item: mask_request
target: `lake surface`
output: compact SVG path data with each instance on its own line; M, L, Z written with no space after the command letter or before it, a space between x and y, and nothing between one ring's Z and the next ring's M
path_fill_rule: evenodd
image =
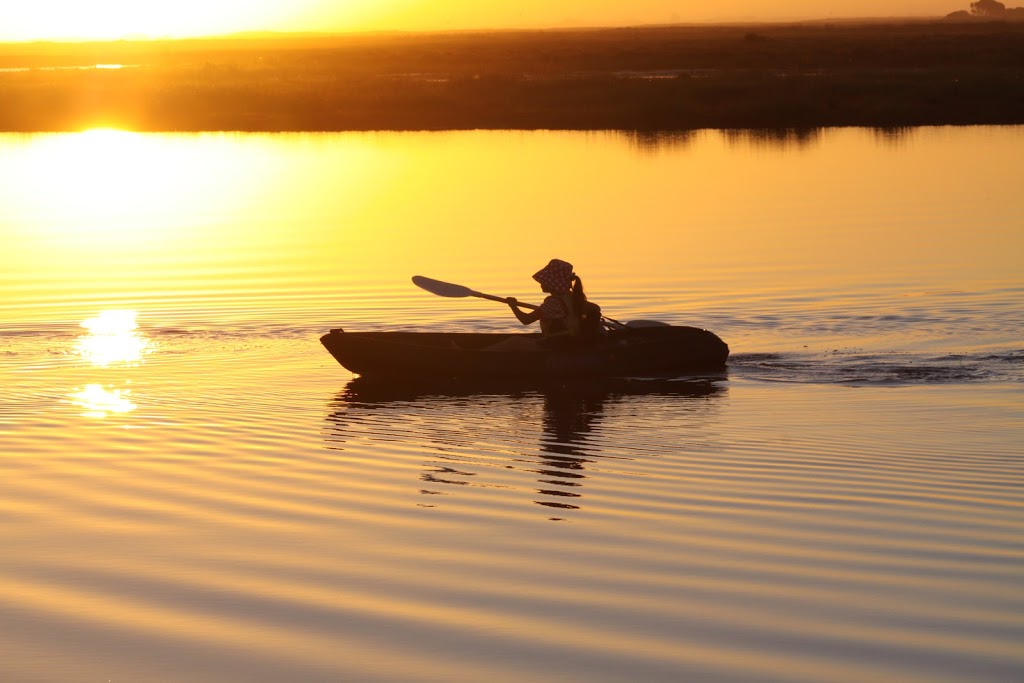
M978 127L776 135L706 131L684 136L638 137L615 133L493 132L278 135L142 135L113 131L0 137L0 679L19 683L81 681L1020 681L1024 674L1024 199L1018 187L1024 128ZM711 328L732 346L729 372L646 389L642 384L470 392L385 388L353 378L317 342L329 328L511 331L520 327L505 306L481 300L436 298L409 283L416 273L527 301L540 299L530 275L554 256L574 262L591 296L615 320L652 319Z

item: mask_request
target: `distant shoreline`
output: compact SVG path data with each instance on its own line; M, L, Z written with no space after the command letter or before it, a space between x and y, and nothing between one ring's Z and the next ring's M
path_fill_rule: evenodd
M911 21L892 23L842 21L811 23L423 34L254 38L149 42L0 44L0 132L71 131L103 126L142 131L331 131L480 129L685 130L708 128L813 128L843 126L893 127L1024 123L1024 22Z

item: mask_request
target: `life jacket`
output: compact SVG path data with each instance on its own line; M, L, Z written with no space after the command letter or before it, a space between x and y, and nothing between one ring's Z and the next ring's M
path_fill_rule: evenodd
M545 319L540 319L540 328L545 338L568 336L575 336L579 330L579 316L577 311L572 293L561 294L551 295L561 302L566 312L565 316L561 318Z
M600 314L600 306L589 301L585 301L582 310L578 310L574 296L571 292L562 294L552 295L561 301L567 312L565 317L557 319L540 319L541 330L545 338L570 336L575 337L589 337L599 335L601 331Z

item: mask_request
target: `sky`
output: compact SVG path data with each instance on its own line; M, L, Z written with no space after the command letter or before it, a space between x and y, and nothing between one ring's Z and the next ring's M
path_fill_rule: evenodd
M245 31L310 31L333 32L372 31L407 31L604 26L668 23L706 23L740 21L778 21L835 18L940 16L969 7L969 0L734 0L724 3L705 0L159 0L0 0L0 41L117 39L206 36Z

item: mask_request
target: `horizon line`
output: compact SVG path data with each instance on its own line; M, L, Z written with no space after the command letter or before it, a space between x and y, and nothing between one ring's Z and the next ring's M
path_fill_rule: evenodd
M659 22L637 24L518 27L488 27L449 29L425 29L421 30L395 29L321 31L311 30L284 31L269 29L244 30L226 33L168 36L129 35L117 38L30 38L22 40L0 40L0 45L17 45L62 44L73 45L145 42L178 42L212 40L280 39L299 38L337 38L381 36L409 36L498 33L527 33L573 31L590 31L665 28L699 28L816 25L835 23L920 23L945 20L949 15L901 15L897 16L848 16L817 18L761 19L741 19L725 21ZM992 18L977 18L983 20Z

